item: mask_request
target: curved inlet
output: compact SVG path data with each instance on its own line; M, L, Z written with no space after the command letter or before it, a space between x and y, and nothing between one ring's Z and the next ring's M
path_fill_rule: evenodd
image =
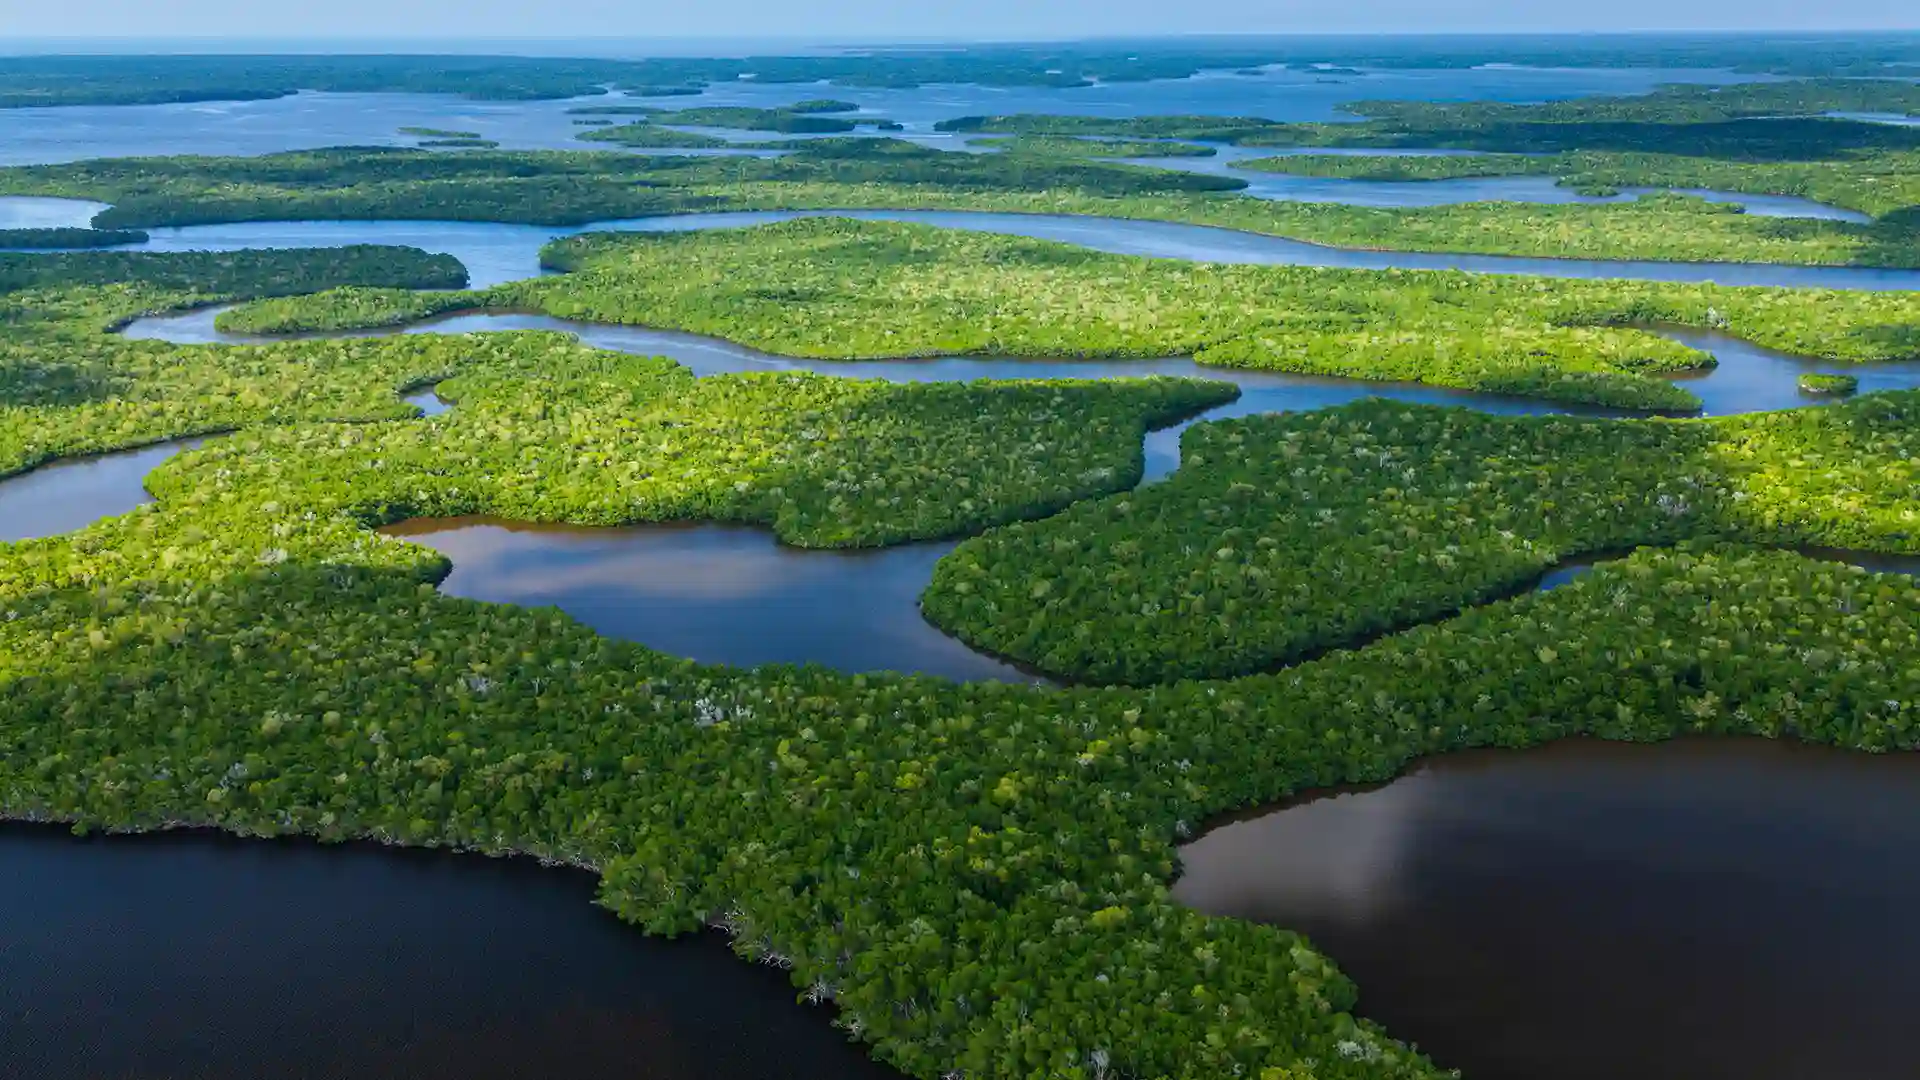
M410 521L381 530L384 534L432 547L451 558L454 569L441 588L451 595L493 602L557 607L601 633L702 662L748 667L766 664L819 664L846 672L897 672L933 675L963 681L1038 682L1037 678L970 649L923 620L917 603L938 561L955 543L926 543L867 550L804 550L781 545L764 529L710 525L654 525L619 528L574 528L476 518Z
M666 232L754 226L806 217L835 216L864 220L897 221L1058 241L1108 253L1224 263L1374 269L1446 270L1581 279L1617 279L1868 290L1920 290L1920 269L1564 259L1345 249L1224 228L1132 219L961 211L824 210L711 213L606 221L573 228L476 223L403 221L265 222L149 229L150 242L128 249L164 251L397 244L455 256L468 266L474 288L540 275L539 250L554 238L592 231Z
M1174 899L1208 913L1261 921L1303 932L1359 984L1361 1012L1448 1067L1480 1080L1699 1080L1704 1077L1792 1080L1821 1076L1892 1080L1912 1076L1910 1003L1920 997L1920 940L1908 915L1920 902L1920 755L1872 755L1753 739L1707 738L1653 746L1570 741L1531 750L1467 752L1431 759L1385 787L1315 794L1229 820L1185 847Z
M108 204L83 200L48 197L18 196L0 196L0 229L87 228L96 214L108 208Z
M61 460L0 480L0 542L13 542L61 535L78 530L103 519L124 514L153 501L145 486L146 477L163 463L181 452L204 445L206 437L169 441L122 452ZM408 394L402 399L429 416L443 413L454 407L429 388Z
M977 379L1112 378L1173 375L1233 382L1244 391L1241 398L1194 421L1329 407L1368 397L1470 407L1501 414L1578 413L1621 415L1616 411L1583 408L1526 398L1416 384L1294 374L1202 365L1188 359L1132 360L1043 360L971 357L846 361L783 357L704 335L574 321L532 314L480 312L436 318L406 327L311 336L326 337L377 337L403 333L461 333L536 329L571 333L594 347L640 355L671 357L701 376L756 371L797 371L899 382L968 381ZM1724 415L1798 407L1818 402L1798 390L1799 375L1817 371L1857 375L1863 391L1920 387L1920 360L1851 366L1785 354L1722 333L1663 327L1654 331L1716 356L1719 366L1680 377L1687 389L1701 399L1705 415ZM136 319L120 332L129 337L183 344L254 344L288 340L284 337L226 334L214 326L221 309L211 308ZM1170 453L1176 454L1180 427L1155 433L1149 440L1149 475L1162 475Z
M0 542L15 542L53 536L75 531L102 519L123 514L153 500L144 487L145 476L174 455L205 443L205 438L167 442L124 452L58 461L0 481Z
M785 973L736 960L717 934L677 940L648 937L594 905L596 875L534 863L353 844L239 840L202 832L79 840L57 826L0 825L0 880L32 886L0 889L0 925L7 926L7 963L0 967L0 1004L6 1008L6 1074L15 1077L194 1077L200 1080L250 1080L265 1076L505 1080L516 1077L676 1080L900 1080L827 1023L831 1012L798 1004Z

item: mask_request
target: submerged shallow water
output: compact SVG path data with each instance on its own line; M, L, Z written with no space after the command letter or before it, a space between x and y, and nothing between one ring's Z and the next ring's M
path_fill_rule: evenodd
M899 1080L828 1024L830 1011L799 1005L784 973L738 961L713 935L675 941L651 938L591 905L596 877L519 860L289 841L244 841L202 833L78 840L51 826L0 825L0 1019L1 1073L16 1080L94 1080L98 1078L500 1080L545 1077L670 1080Z
M1226 823L1186 847L1175 899L1200 910L1301 930L1359 984L1361 1012L1471 1080L1814 1080L1902 1080L1912 1075L1911 1004L1920 997L1920 934L1909 914L1920 901L1920 864L1908 855L1920 837L1920 754L1875 756L1759 740L1701 739L1648 747L1575 740L1535 750L1460 753L1429 760L1405 778L1375 789L1314 795Z

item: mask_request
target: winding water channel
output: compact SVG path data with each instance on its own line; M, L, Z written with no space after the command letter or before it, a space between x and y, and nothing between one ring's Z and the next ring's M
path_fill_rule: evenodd
M1648 748L1575 743L1524 753L1454 755L1378 790L1321 795L1218 827L1187 848L1176 897L1203 910L1303 929L1362 986L1362 1011L1474 1080L1809 1080L1894 1080L1910 1076L1908 1004L1920 998L1920 941L1904 916L1920 899L1920 874L1903 854L1920 835L1920 788L1913 761L1725 740ZM710 942L661 943L586 912L587 876L448 856L185 837L77 842L50 828L0 827L0 868L34 889L0 889L0 925L28 928L0 942L0 1019L22 1035L8 1060L25 1075L410 1076L631 1075L637 1061L662 1079L890 1076L793 999L780 976L738 963ZM447 551L456 566L447 591L484 600L559 605L600 630L681 655L724 663L819 662L846 670L898 669L969 679L1027 680L1030 676L959 646L919 618L916 599L947 543L854 553L784 550L762 531L705 525L581 531L464 520L403 523L387 533ZM599 347L675 358L700 374L789 369L902 381L1179 374L1234 381L1244 397L1204 418L1326 407L1370 395L1520 414L1562 411L1547 403L1426 387L1204 368L1187 361L796 361L693 335L511 315L460 315L394 333L561 328ZM1353 253L1215 229L1096 219L874 212L851 215L1019 233L1160 257L1336 265L1440 265L1518 272L1708 280L1861 288L1920 289L1920 271L1595 263ZM457 255L483 285L532 275L540 245L571 230L479 225L351 222L240 225L156 231L154 249L402 242ZM180 445L57 464L0 482L0 540L52 535L140 504L145 476ZM1717 355L1721 365L1686 382L1712 416L1809 404L1794 382L1807 369L1856 373L1864 390L1920 386L1920 362L1856 368L1817 364L1716 334L1662 331ZM230 341L205 310L137 321L128 336L182 342ZM653 230L755 224L799 215L756 213L606 224ZM1147 436L1149 479L1178 466L1178 427ZM1879 570L1914 573L1917 560L1831 554ZM1542 584L1561 585L1589 564L1575 561ZM432 413L447 406L425 391L407 398Z
M392 244L454 255L468 267L473 287L479 288L540 275L539 250L554 239L589 231L669 232L752 226L817 216L905 222L1058 241L1108 253L1221 263L1367 269L1453 270L1577 279L1609 279L1866 290L1920 290L1920 269L1536 258L1515 256L1375 251L1341 248L1217 227L1131 219L973 211L860 210L748 211L612 220L572 228L433 221L311 221L243 223L149 229L150 241L120 250L178 251Z

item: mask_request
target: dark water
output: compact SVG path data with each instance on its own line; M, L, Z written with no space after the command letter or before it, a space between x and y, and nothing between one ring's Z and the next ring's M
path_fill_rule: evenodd
M1443 756L1382 789L1315 797L1219 828L1185 848L1177 899L1198 909L1302 930L1358 982L1361 1012L1473 1080L1911 1080L1913 1009L1920 1000L1920 860L1920 756L1873 756L1754 740L1688 740L1658 747L1572 742L1526 751Z
M78 840L53 827L3 826L0 837L0 1073L10 1080L307 1080L313 1078L516 1080L533 1077L624 1080L898 1079L829 1025L830 1012L798 1004L784 974L738 961L713 935L675 941L652 939L591 905L596 879L584 871L544 869L529 862L352 846L233 840L205 834Z
M200 439L165 443L126 452L56 462L0 481L0 543L47 537L74 531L101 519L125 513L150 500L143 482L152 469L181 451L202 444Z
M1668 82L1725 83L1748 81L1748 77L1712 70L1598 69L1578 70L1486 69L1479 70L1383 72L1335 83L1304 72L1270 71L1254 77L1212 72L1193 79L1111 84L1079 89L942 85L905 89L741 82L716 86L698 97L642 102L673 107L720 105L778 106L821 95L854 101L865 115L895 119L906 125L905 136L934 143L961 140L932 131L938 121L962 115L1034 112L1122 116L1182 113L1265 116L1280 120L1353 120L1338 107L1358 99L1539 101L1597 94L1638 94ZM609 103L609 97L543 102L477 102L437 95L305 93L272 101L104 107L92 106L0 110L0 165L33 164L93 158L182 154L248 155L340 145L413 145L397 128L415 126L473 130L509 149L575 149L605 145L580 143L567 107Z
M858 551L805 550L781 546L767 530L709 525L588 528L536 526L490 519L445 519L408 522L381 531L435 548L450 557L455 568L441 588L451 595L521 606L556 606L602 633L698 661L744 666L778 663L815 663L850 672L896 671L937 675L959 680L1036 681L1013 667L976 653L923 620L917 601L951 542Z
M478 223L401 221L244 223L149 230L151 241L128 249L164 251L400 244L453 255L467 265L475 288L540 275L539 249L553 239L583 231L673 232L761 225L807 217L834 216L865 220L912 222L947 228L1046 239L1115 254L1222 263L1370 269L1446 270L1577 279L1613 279L1889 291L1920 290L1920 269L1564 259L1346 249L1222 228L1130 219L960 211L826 210L692 214L594 223L578 229Z

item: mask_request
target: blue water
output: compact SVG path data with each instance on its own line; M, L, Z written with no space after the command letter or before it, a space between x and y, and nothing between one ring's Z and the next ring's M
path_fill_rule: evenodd
M393 244L452 254L467 265L475 288L539 275L539 249L553 239L585 231L664 232L759 225L805 217L831 216L907 222L1060 241L1110 253L1227 263L1381 269L1455 270L1579 279L1619 279L1869 290L1920 290L1920 269L1652 262L1352 250L1221 228L1129 219L955 211L825 210L713 213L607 221L574 228L459 222L256 222L149 230L152 239L137 249L166 251Z
M903 89L742 82L717 86L699 97L640 101L653 106L780 105L825 94L861 104L863 114L902 121L909 136L945 141L932 127L939 121L963 115L1032 112L1119 116L1170 113L1259 116L1292 121L1356 119L1339 107L1357 99L1542 101L1598 94L1637 94L1671 82L1722 83L1746 80L1724 71L1632 69L1608 70L1481 69L1448 71L1385 71L1332 84L1308 73L1271 70L1257 77L1208 72L1192 79L1102 85L1079 89L942 85ZM441 95L305 93L273 101L124 106L89 106L0 110L0 165L58 162L91 158L182 154L249 155L341 145L409 146L415 141L396 133L402 125L472 130L511 149L581 149L568 107L617 101L609 97L547 102L477 102Z

